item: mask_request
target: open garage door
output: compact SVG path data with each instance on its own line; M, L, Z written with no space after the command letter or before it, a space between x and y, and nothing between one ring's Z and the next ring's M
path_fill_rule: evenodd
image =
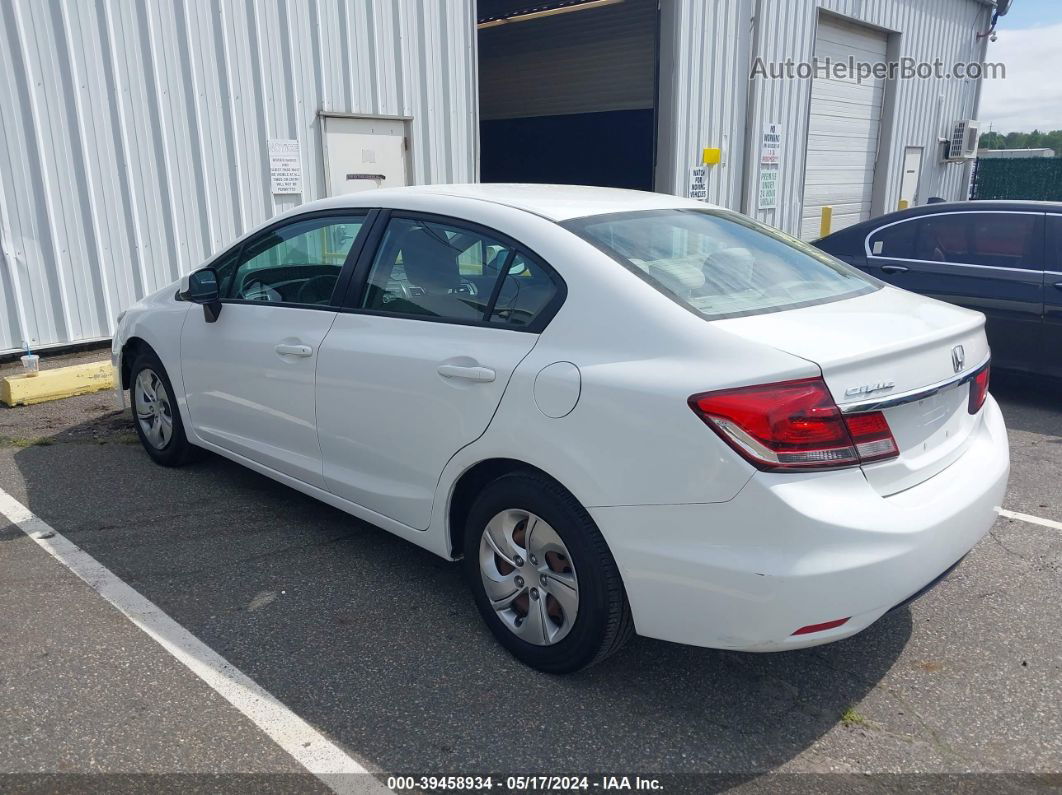
M870 217L883 104L885 80L869 77L861 83L854 77L839 79L816 76L813 80L807 146L801 238L808 240L819 237L822 206L832 206L833 213L832 231L837 231ZM849 61L875 63L886 60L887 36L882 32L824 15L819 21L814 54L821 65L827 57L834 63Z
M656 0L588 0L584 2L547 2L531 0L478 0L478 28L480 127L480 177L483 182L536 182L652 189L655 146L656 48L658 8Z

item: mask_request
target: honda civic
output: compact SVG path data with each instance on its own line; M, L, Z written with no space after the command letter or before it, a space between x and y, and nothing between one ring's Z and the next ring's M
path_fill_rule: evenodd
M900 290L741 214L674 196L588 187L492 184L380 189L308 203L249 232L189 275L132 306L120 316L112 352L121 390L128 390L136 432L154 462L176 467L209 450L462 565L481 616L499 643L527 665L557 674L581 669L614 653L632 634L707 647L760 652L795 649L851 637L940 578L991 528L1010 472L1006 429L989 389L989 352L982 314Z

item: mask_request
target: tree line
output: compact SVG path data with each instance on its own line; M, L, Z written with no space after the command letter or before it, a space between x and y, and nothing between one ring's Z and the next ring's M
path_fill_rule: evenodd
M1011 132L1004 135L998 132L986 132L980 136L979 149L1026 149L1049 148L1055 150L1055 157L1062 157L1062 129L1049 132L1042 132L1037 129L1030 132Z

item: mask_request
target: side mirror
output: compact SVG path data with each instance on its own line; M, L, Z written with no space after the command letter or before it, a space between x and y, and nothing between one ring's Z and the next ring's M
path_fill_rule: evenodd
M209 323L216 322L222 309L217 273L212 268L206 268L194 272L182 278L181 289L179 294L182 300L203 305L205 321Z

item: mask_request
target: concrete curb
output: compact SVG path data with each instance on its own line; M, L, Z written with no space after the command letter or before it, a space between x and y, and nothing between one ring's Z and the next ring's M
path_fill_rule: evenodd
M75 396L113 388L115 382L113 368L110 361L101 361L43 370L36 377L20 373L0 378L0 402L9 406L33 404Z

